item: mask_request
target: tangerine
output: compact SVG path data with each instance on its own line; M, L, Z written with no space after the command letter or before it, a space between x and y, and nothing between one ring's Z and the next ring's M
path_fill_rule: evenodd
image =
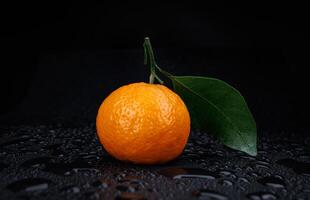
M190 116L185 104L178 95L163 85L143 83L133 83L119 88L113 92L104 100L99 109L96 120L97 135L102 145L109 154L120 160L141 164L158 164L167 162L176 158L181 154L187 142L190 131Z

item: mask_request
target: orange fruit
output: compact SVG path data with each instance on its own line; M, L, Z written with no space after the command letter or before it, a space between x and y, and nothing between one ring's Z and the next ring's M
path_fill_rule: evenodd
M181 154L187 142L190 130L190 115L182 99L175 93L163 85L142 83L133 83L119 88L113 92L104 100L99 109L96 120L97 134L102 145L109 154L120 160L141 164L155 164L164 163L174 159Z

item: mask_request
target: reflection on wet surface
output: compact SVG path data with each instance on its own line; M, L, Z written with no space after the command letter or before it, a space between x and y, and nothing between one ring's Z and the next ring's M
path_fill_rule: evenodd
M189 199L193 198L200 199L211 199L222 200L239 198L244 199L308 199L310 192L310 155L303 141L287 142L262 136L259 144L257 157L249 156L241 152L228 149L206 134L198 131L192 132L191 137L182 155L177 159L164 165L149 166L137 165L117 161L106 153L96 138L95 127L91 124L83 127L75 128L62 127L62 125L52 126L22 126L7 128L7 134L0 136L0 191L3 199L30 199L34 197L40 200L47 195L54 199Z

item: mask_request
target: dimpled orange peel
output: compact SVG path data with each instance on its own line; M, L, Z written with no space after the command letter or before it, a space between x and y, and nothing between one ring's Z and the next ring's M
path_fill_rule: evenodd
M109 95L103 102L100 107L97 115L96 122L97 134L100 141L106 151L115 158L120 160L140 164L159 164L167 162L176 158L181 154L187 142L190 131L190 116L185 104L179 96L165 86L160 84L153 84L155 77L161 82L161 80L152 72L150 78L150 83L134 83L120 87Z
M190 130L190 120L189 113L185 105L179 96L166 87L162 85L142 83L134 83L122 87L116 90L106 98L100 107L97 118L97 131L100 141L108 153L120 160L143 164L149 164L164 163L173 159L181 154L186 144Z

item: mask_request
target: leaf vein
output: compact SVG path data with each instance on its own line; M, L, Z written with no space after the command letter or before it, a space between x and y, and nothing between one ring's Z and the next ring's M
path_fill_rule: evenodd
M190 91L197 96L202 99L206 101L207 102L222 114L227 120L235 129L244 143L245 144L250 148L251 148L249 144L247 143L245 138L243 138L243 137L240 130L225 113L217 106L212 102L196 93L196 92L192 90L185 85L183 83L172 77L175 81L181 85L186 89Z

